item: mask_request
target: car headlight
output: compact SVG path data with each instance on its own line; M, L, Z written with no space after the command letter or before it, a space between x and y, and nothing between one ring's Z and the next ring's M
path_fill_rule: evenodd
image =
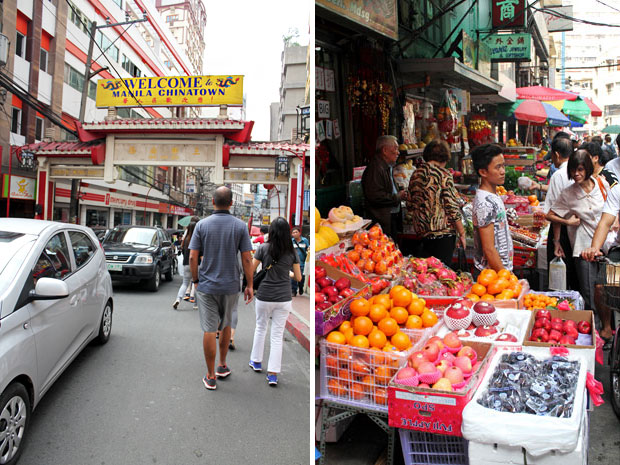
M136 258L134 263L139 264L151 264L153 263L153 259L152 255L148 254L138 254Z

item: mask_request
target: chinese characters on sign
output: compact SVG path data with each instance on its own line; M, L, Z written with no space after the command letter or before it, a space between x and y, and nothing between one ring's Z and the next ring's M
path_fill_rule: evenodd
M396 40L398 39L398 35L397 4L396 0L374 0L370 1L366 0L362 1L358 0L316 0L316 5L336 13L356 23L364 26L376 32Z
M119 163L124 162L129 162L129 164L137 164L137 162L152 162L173 163L181 165L186 165L190 163L200 162L214 166L215 164L215 143L193 144L184 144L148 143L133 141L126 142L118 142L116 145L117 157L119 157Z
M492 25L495 29L500 28L502 29L520 27L524 27L525 23L525 0L492 0Z
M527 33L521 33L517 34L491 34L483 41L490 47L490 57L492 61L501 62L507 62L530 61L531 57L531 34Z

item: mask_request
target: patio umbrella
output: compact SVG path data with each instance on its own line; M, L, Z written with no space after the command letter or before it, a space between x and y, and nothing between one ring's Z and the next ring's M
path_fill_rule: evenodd
M591 99L584 97L583 98L583 99L590 109L592 117L598 117L602 116L602 111Z
M606 126L602 131L603 133L616 134L620 134L620 125L608 125L610 126Z
M511 104L502 104L498 105L498 111L506 116L514 116L519 122L540 125L547 123L552 126L568 126L570 123L569 118L553 106L547 103L536 100L518 100Z
M588 105L581 97L578 97L574 100L565 99L549 101L547 102L565 114L573 121L580 123L584 123L586 119L591 113L590 107Z
M518 99L529 99L546 101L567 99L568 100L574 100L577 98L577 94L576 94L542 86L530 86L528 87L521 87L516 89Z
M183 227L187 227L190 223L193 216L191 214L190 216L186 216L182 218L178 221L178 225Z

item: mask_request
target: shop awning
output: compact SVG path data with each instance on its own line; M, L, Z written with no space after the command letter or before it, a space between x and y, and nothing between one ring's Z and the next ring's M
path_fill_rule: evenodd
M439 58L427 59L415 58L400 60L397 63L399 72L406 80L414 82L423 82L428 74L432 87L440 87L444 86L457 88L469 91L472 96L481 95L498 94L502 88L502 84L495 80L463 64L457 59L453 57Z

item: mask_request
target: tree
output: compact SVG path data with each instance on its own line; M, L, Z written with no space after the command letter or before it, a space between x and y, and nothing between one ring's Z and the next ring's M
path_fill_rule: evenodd
M298 46L299 46L299 44L296 39L300 38L299 37L299 32L297 28L289 28L287 32L287 33L282 36L284 44L285 47Z

